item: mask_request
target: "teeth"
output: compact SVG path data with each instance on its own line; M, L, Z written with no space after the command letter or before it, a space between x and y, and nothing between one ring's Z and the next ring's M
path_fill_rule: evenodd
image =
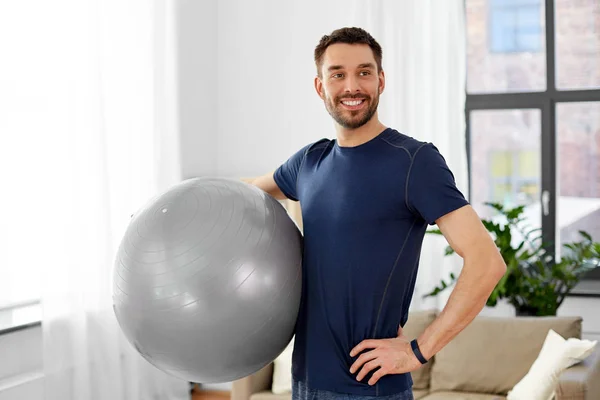
M364 101L362 100L358 100L354 101L343 101L342 103L349 106L356 106L362 103Z

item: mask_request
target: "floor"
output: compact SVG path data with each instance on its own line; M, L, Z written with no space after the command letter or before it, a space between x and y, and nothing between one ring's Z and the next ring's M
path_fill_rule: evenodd
M195 388L192 394L192 400L229 400L230 396L230 393L226 391L222 391L208 390L203 391Z

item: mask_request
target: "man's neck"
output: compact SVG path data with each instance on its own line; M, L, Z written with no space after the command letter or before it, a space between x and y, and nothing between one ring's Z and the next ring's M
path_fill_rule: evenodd
M336 133L338 145L342 147L354 147L367 142L378 135L387 128L387 127L380 122L375 116L367 124L355 129L347 129L336 124Z

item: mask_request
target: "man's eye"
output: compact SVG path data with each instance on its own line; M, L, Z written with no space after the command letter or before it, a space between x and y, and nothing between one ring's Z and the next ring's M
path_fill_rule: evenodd
M370 75L370 71L362 71L361 74L368 75Z
M336 78L340 78L344 75L341 73L337 73L339 74L334 74L333 77Z

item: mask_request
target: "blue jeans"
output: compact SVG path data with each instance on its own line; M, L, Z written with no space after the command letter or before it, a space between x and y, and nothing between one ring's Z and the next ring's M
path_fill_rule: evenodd
M409 389L403 392L387 396L364 396L331 392L327 391L311 389L307 388L304 383L293 379L292 384L292 400L414 400L412 389Z

